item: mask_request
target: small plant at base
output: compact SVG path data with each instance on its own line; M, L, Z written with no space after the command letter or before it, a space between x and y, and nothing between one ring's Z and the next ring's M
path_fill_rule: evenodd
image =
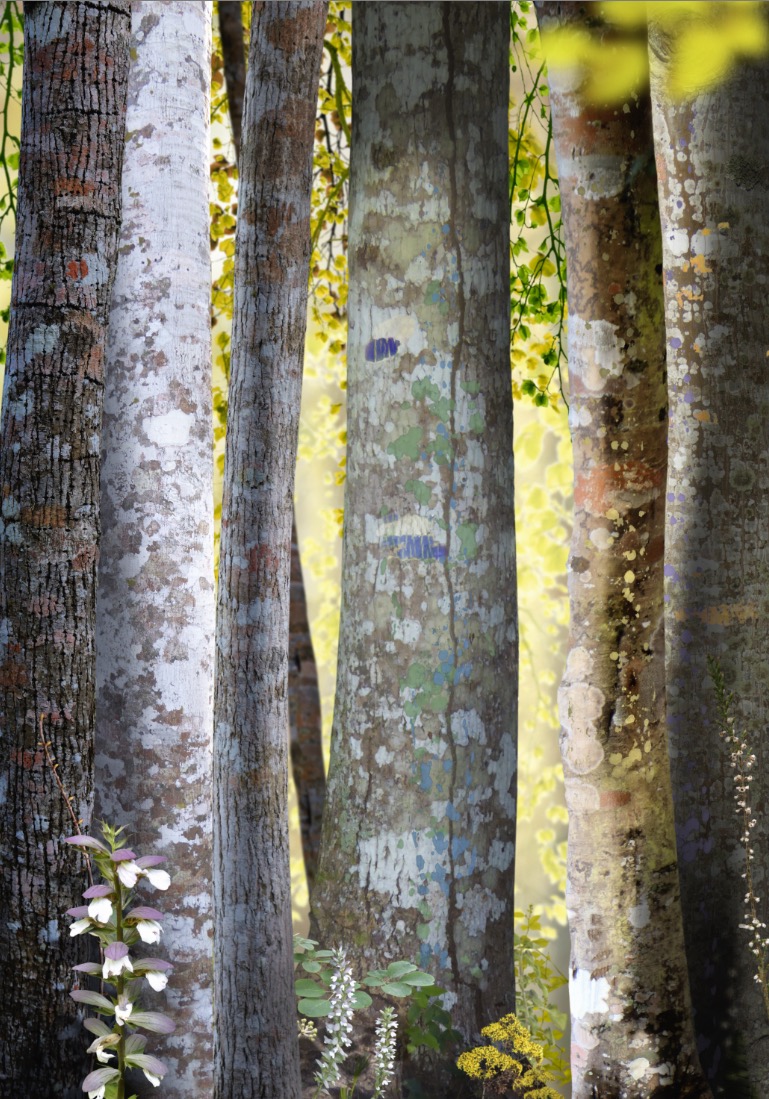
M733 693L726 691L722 669L715 658L708 656L708 669L715 691L720 728L719 735L728 747L734 782L736 810L742 829L740 837L745 856L745 868L742 877L746 884L745 903L745 921L738 926L749 933L748 949L756 961L756 971L754 979L760 988L766 1017L769 1022L769 968L767 964L767 952L769 948L769 939L766 935L767 924L759 916L760 899L755 892L753 876L754 850L752 844L752 832L757 823L749 799L752 776L751 772L756 760L746 735L737 735L731 710L734 699Z
M549 951L549 940L544 936L540 918L530 905L525 911L516 910L514 936L515 980L517 1017L543 1048L542 1068L550 1073L556 1083L567 1084L570 1080L570 1067L562 1046L567 1021L566 1014L552 1005L553 993L568 983L567 979L551 961Z
M341 1067L351 1046L352 1020L355 1011L372 1006L372 998L355 979L343 948L333 950L317 949L317 941L294 935L294 962L311 976L298 979L295 983L299 1013L312 1018L327 1017L325 1042L328 1047L322 1055L315 1078L318 1088L316 1095L339 1082ZM420 1001L418 1016L431 997L439 995L443 990L435 986L433 978L410 962L394 961L383 970L370 970L362 979L362 984L383 995L403 999L412 996ZM373 1099L382 1099L395 1071L397 1021L394 1008L387 1005L380 1013L375 1029ZM309 1037L316 1037L310 1030L311 1024L305 1019L299 1019L299 1033ZM341 1088L341 1099L349 1099L354 1094L357 1077L351 1088ZM427 1032L436 1043L434 1048L438 1048L437 1038Z
M518 1099L560 1099L559 1094L551 1085L552 1080L549 1072L540 1065L544 1055L543 1046L533 1040L529 1031L517 1018L515 1014L511 1013L504 1016L498 1021L483 1028L481 1032L492 1044L476 1047L461 1054L457 1060L457 1065L468 1077L483 1081L483 1096L490 1094L503 1094L509 1091Z
M97 1068L83 1080L82 1089L90 1099L125 1099L125 1073L130 1068L140 1069L155 1087L167 1072L164 1062L145 1053L146 1039L136 1028L164 1034L173 1033L176 1024L158 1012L137 1010L139 983L143 977L154 990L160 991L166 986L171 965L159 958L131 958L130 948L139 941L154 943L160 938L162 913L146 906L130 907L135 886L143 879L159 890L168 889L170 876L157 866L165 859L154 855L141 857L121 844L122 829L102 824L104 842L80 833L66 838L64 842L83 848L87 858L93 860L103 880L102 884L91 885L83 894L86 905L69 909L67 914L75 919L70 928L71 937L88 932L98 940L102 951L102 963L88 962L74 966L76 972L96 977L114 987L111 998L100 993L77 988L69 994L75 1001L95 1008L99 1015L115 1016L112 1028L100 1017L85 1018L83 1025L95 1037L88 1049L104 1067ZM108 1064L113 1057L117 1064Z

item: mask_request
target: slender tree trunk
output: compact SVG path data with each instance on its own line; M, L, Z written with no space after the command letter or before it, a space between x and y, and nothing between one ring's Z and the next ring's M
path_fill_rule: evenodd
M212 844L211 799L214 637L211 378L208 224L210 6L198 0L145 1L132 8L132 52L126 125L122 234L112 302L106 369L101 502L103 532L98 576L96 790L97 816L128 827L137 848L167 855L172 876L163 941L166 955L177 966L164 996L178 1030L164 1041L163 1057L170 1069L162 1084L165 1094L183 1099L212 1094ZM142 1074L131 1087L143 1096L153 1090Z
M681 913L665 720L663 572L667 411L660 235L649 93L640 89L623 104L594 104L556 72L550 79L553 123L568 263L570 422L574 452L575 502L569 578L571 619L568 659L560 693L562 750L569 821L567 902L571 934L570 985L574 1099L709 1096L697 1057L692 1026ZM602 37L598 4L543 3L538 9L546 47L548 27L567 26Z
M241 0L220 0L218 7L219 25L222 47L228 107L237 162L241 161L242 125L246 78L246 68Z
M311 634L295 516L292 520L291 543L288 675L288 711L290 758L297 799L305 870L309 889L313 888L319 852L322 815L325 796L325 777L322 746L322 726L319 683ZM245 72L242 16L240 0L227 0L219 5L220 26L229 111L237 159L240 155Z
M66 805L38 747L37 717L40 713L75 813L89 827L93 785L94 641L102 373L110 293L120 225L120 173L123 147L130 22L128 0L105 3L43 3L27 5L16 255L0 449L0 749L0 1093L9 1096L78 1096L84 1046L74 1004L66 995L73 982L70 967L83 956L68 934L65 910L80 901L81 867L58 841L74 830Z
M349 439L339 671L320 867L313 901L323 942L347 942L359 960L377 966L395 958L416 959L446 990L455 1023L468 1037L514 1005L512 963L517 667L511 389L510 385L507 160L508 7L501 3L391 3L362 4L355 8L350 233ZM426 1076L423 1087L441 1086Z
M310 235L310 187L318 79L327 5L317 0L276 4L257 0L254 5L245 108L237 238L232 368L226 455L218 610L214 772L216 900L215 949L216 1060L215 1093L218 1099L299 1099L300 1085L293 976L287 806L287 654L292 503L306 317Z
M758 757L750 797L757 821L751 840L758 857L754 876L766 923L769 880L765 854L769 840L769 761L764 740L769 714L767 650L769 646L769 495L766 490L769 462L769 312L766 307L769 236L769 62L743 62L729 79L686 103L673 104L663 90L671 45L659 29L652 34L652 85L661 210L671 419L666 540L668 667L668 713L684 913L696 1030L703 1063L717 1096L747 1095L769 1095L769 1024L754 977L757 963L748 950L743 847L727 750L719 738L719 725L706 662L708 654L719 659L729 689L736 693L738 726L749 734Z

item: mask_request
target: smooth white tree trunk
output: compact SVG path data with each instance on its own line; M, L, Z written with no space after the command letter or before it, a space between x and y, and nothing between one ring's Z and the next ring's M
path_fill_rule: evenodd
M176 1034L163 1040L161 1054L170 1070L162 1085L164 1096L188 1099L211 1094L212 1046L211 752L214 624L213 525L209 296L210 280L208 185L211 4L195 0L132 4L132 58L127 115L121 246L112 302L106 371L101 498L102 533L97 612L97 692L96 777L97 816L128 827L131 844L141 852L167 855L173 885L157 904L167 914L159 952L177 966L165 994L147 1007L167 1010L177 1024Z

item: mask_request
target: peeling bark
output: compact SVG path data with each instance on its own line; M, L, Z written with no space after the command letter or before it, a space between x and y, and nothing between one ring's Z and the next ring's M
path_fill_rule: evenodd
M555 71L550 78L553 125L568 261L570 424L574 455L574 523L569 566L571 621L567 664L559 695L566 799L569 813L567 903L571 936L570 990L573 1099L709 1096L694 1043L681 914L665 718L663 578L667 412L660 236L649 91L628 95L627 102L604 106L587 102L573 73ZM543 32L556 25L579 28L601 38L599 5L544 3L538 9Z
M276 4L257 0L254 5L246 94L237 237L232 364L225 470L218 610L214 758L216 1072L214 1093L217 1099L299 1099L300 1085L293 976L287 806L287 653L292 505L309 273L311 171L318 81L327 3L314 0Z
M59 841L74 830L64 802L37 744L37 714L42 714L63 783L85 828L90 824L93 785L94 641L102 373L110 294L120 225L120 173L123 147L130 22L128 0L105 3L41 3L26 6L22 133L16 249L0 452L0 753L0 1093L10 1096L80 1096L84 1046L75 1003L66 995L73 984L70 966L82 958L82 946L69 938L66 909L78 903L83 869Z
M513 1006L512 936L515 815L517 657L511 391L509 369L509 276L507 166L508 7L501 3L392 3L363 4L355 7L350 232L349 437L339 669L320 866L313 901L323 942L344 941L361 964L380 966L395 958L415 959L445 987L454 1022L468 1038ZM440 1087L435 1077L425 1075L423 1087Z
M102 528L97 607L96 816L127 827L138 850L166 855L173 882L164 898L164 954L177 966L162 999L178 1030L163 1041L162 1056L170 1071L163 1081L163 1092L178 1099L210 1096L212 1087L212 844L211 799L214 637L211 380L208 224L210 6L199 0L134 3L123 181L123 219L107 349L101 498ZM154 1090L142 1073L129 1086L143 1097Z
M295 517L292 522L291 541L288 675L288 710L290 758L298 806L304 865L309 891L314 883L319 852L322 815L325 796L325 772L323 763L321 706L317 667L314 654ZM242 117L245 80L243 29L240 0L219 3L219 15L229 112L237 158L240 158Z
M683 903L696 1031L702 1060L716 1095L747 1095L747 1083L736 1084L734 1072L746 1073L757 1097L769 1094L769 1026L763 1008L745 930L744 861L728 756L718 734L719 726L705 659L711 654L720 661L729 690L735 691L738 723L754 738L758 760L750 798L759 818L753 841L756 852L765 851L769 837L769 764L763 739L769 717L767 649L769 642L769 318L767 307L769 236L769 62L743 62L729 79L687 103L671 104L663 90L670 45L658 27L652 34L652 87L662 226L670 401L670 421L665 568L669 732ZM768 881L766 859L756 861L756 891L764 903Z

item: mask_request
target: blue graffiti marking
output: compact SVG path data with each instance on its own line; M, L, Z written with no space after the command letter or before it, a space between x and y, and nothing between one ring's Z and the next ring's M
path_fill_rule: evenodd
M397 558L402 559L411 558L444 560L447 555L447 546L436 543L430 535L389 535L381 540L381 549L388 551Z
M391 337L387 338L382 337L369 341L365 349L365 359L369 362L378 362L394 356L400 346L400 342Z

